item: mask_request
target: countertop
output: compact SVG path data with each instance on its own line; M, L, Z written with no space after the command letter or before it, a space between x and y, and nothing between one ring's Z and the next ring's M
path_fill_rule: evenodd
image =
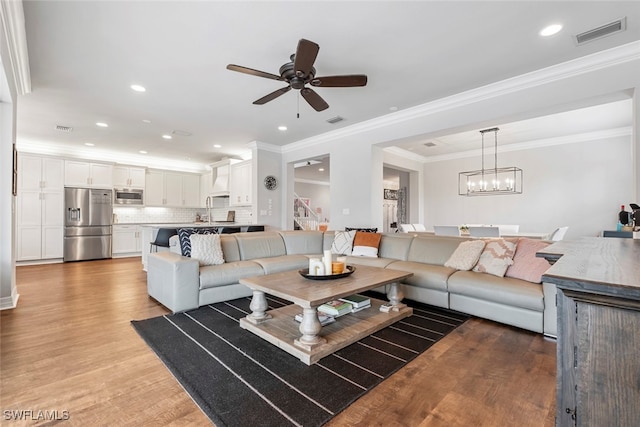
M137 225L145 227L160 228L171 228L190 227L194 227L223 226L237 226L262 225L260 224L252 224L233 222L213 222L209 224L208 222L174 223L119 223L121 222L112 224L115 226L122 225Z

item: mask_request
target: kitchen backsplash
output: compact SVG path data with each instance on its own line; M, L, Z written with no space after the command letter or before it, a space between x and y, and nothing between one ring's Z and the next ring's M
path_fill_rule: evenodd
M114 206L113 211L117 219L117 224L140 223L156 223L160 224L169 223L187 223L194 222L198 213L202 217L206 218L207 210L204 208L176 208L154 207L118 207ZM219 206L211 209L213 221L225 221L229 210L235 210L235 222L243 224L252 224L251 207L230 207Z

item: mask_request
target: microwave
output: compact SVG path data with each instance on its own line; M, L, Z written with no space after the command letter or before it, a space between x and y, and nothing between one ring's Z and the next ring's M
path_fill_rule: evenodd
M144 190L140 189L114 189L114 205L143 205L144 201L143 196Z

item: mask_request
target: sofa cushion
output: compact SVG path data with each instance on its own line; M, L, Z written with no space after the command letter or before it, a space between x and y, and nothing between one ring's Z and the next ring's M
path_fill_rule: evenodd
M498 238L487 240L483 251L477 264L473 269L474 272L488 273L496 276L503 277L508 267L513 264L513 257L515 253L516 242Z
M199 266L212 265L219 265L225 262L221 246L220 235L216 234L199 234L195 233L190 236L191 250L191 257L199 261Z
M195 233L200 234L215 234L217 229L213 228L204 227L202 228L179 228L177 229L180 245L182 255L189 257L191 256L191 247L190 236Z
M256 258L251 261L259 264L266 274L271 274L285 271L296 270L309 267L309 257L302 255L284 255L284 256L261 258Z
M233 234L221 234L220 237L221 245L225 262L229 263L230 262L240 261L241 260L237 241Z
M389 258L372 257L360 256L346 256L346 265L361 265L375 267L384 268L396 260Z
M353 243L356 232L355 229L351 231L334 231L334 238L331 247L331 251L333 254L346 255L351 255L353 248Z
M543 258L535 257L537 252L547 247L550 243L535 239L524 238L520 238L517 243L516 252L513 258L513 264L509 266L505 274L506 277L510 277L537 283L541 283L541 277L550 267L549 263Z
M469 271L457 271L448 278L448 289L451 294L457 294L479 299L516 307L542 312L544 308L543 289L541 285L517 279L496 276Z
M405 233L386 233L382 235L378 252L380 257L406 261L413 238L413 236Z
M380 244L381 238L381 234L372 232L357 231L354 238L352 256L378 257L378 249Z
M286 249L284 241L281 235L277 232L254 232L250 233L237 233L232 235L237 239L240 255L242 260L251 260L257 258L262 258L286 255Z
M456 270L452 268L446 267L440 265L426 264L408 261L396 261L390 264L385 268L414 273L411 277L404 279L402 283L422 288L436 289L442 291L447 291L447 280Z
M252 261L236 261L234 262L228 262L221 265L200 267L200 289L237 284L241 278L264 275L264 271L260 264Z
M459 237L433 236L416 236L412 241L407 258L408 261L439 265L443 266L464 239Z
M461 242L458 247L445 263L444 266L459 270L467 271L472 269L476 265L485 246L485 242L481 240L472 240Z
M299 254L318 254L323 252L323 233L319 231L307 230L300 230L294 231L288 230L290 231L279 231L285 244L286 250L286 254L290 255Z

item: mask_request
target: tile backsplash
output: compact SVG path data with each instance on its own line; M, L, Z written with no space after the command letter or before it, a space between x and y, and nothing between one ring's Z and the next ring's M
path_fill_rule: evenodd
M113 211L117 219L117 224L146 223L156 223L160 224L169 223L187 223L194 222L197 214L206 219L207 210L204 208L179 208L157 207L124 207L114 206ZM228 199L219 199L214 201L214 207L211 209L213 221L225 221L229 210L235 210L235 222L242 224L252 224L252 218L251 207L228 207Z

